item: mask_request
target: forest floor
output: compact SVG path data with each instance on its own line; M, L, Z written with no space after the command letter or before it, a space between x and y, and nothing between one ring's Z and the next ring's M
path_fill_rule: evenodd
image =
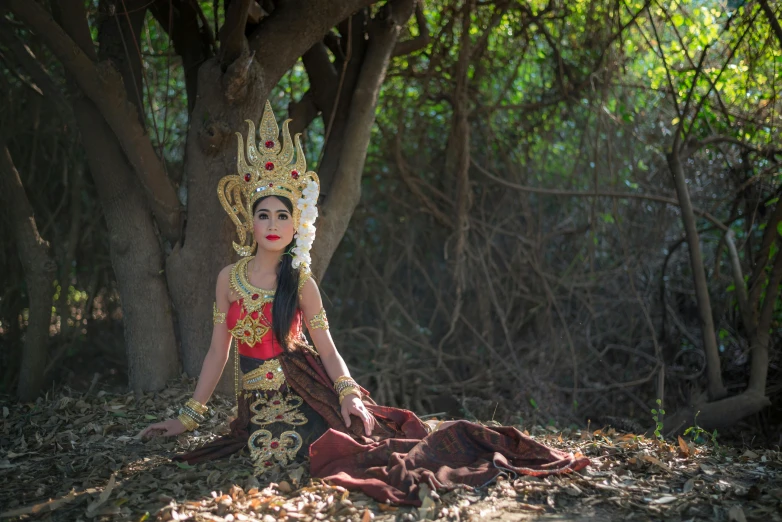
M140 440L136 436L148 423L174 415L173 407L192 395L193 382L183 381L136 402L133 395L94 390L94 383L85 394L65 387L30 405L3 400L0 423L0 518L15 520L91 521L122 520L274 521L351 520L362 522L431 519L464 520L674 520L782 521L782 453L778 451L696 444L683 440L668 442L607 429L576 430L536 427L529 430L536 440L567 451L584 453L593 463L580 473L551 478L507 477L480 491L461 489L440 495L423 490L421 509L380 504L363 495L307 478L306 466L282 470L261 484L253 475L250 459L245 450L228 458L192 466L172 462L168 456L198 446L226 430L232 401L215 397L211 405L216 412L200 432L169 439Z

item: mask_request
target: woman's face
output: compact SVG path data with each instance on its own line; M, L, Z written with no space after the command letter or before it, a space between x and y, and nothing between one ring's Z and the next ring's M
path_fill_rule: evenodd
M259 249L275 252L283 252L293 239L294 232L293 219L291 213L282 201L274 196L270 196L258 203L253 216L253 233Z

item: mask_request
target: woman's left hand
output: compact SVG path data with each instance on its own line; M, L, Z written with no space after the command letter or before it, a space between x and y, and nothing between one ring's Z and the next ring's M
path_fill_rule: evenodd
M341 412L347 428L351 426L351 420L350 415L355 415L363 422L366 436L370 436L374 428L375 420L358 396L354 394L350 394L345 397L341 404Z

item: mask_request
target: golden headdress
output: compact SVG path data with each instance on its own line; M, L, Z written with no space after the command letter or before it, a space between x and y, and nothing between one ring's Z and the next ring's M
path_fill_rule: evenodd
M239 242L232 245L241 256L250 256L257 246L252 233L253 226L252 213L253 204L260 198L270 196L280 196L288 198L293 203L293 219L297 242L294 248L294 266L309 265L309 250L315 235L314 221L317 217L317 200L319 192L319 179L315 172L306 172L306 161L298 133L292 141L288 127L290 120L284 121L281 136L270 104L267 99L259 127L260 145L256 147L255 126L252 121L246 120L249 126L246 143L246 159L244 141L241 133L236 133L238 140L237 167L238 173L225 176L220 180L217 190L220 202L236 226ZM246 245L248 232L251 240L250 244Z

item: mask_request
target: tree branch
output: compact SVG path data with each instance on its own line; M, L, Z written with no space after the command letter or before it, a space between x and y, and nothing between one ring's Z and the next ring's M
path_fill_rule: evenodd
M163 235L172 243L179 239L181 231L181 221L180 206L175 190L138 119L135 106L129 103L122 78L110 64L96 64L85 53L35 0L8 0L7 4L14 15L40 36L74 79L88 98L96 105L116 136L147 194L150 205Z
M225 17L225 22L220 31L220 40L221 44L220 53L220 62L225 66L232 64L234 61L245 53L247 48L247 40L245 36L245 31L250 5L253 0L234 0L228 4Z
M767 0L759 0L759 3L771 26L778 40L780 47L782 47L782 27L776 17L772 9Z
M727 143L735 145L749 151L754 152L767 157L778 155L782 155L782 149L765 149L759 148L730 136L717 135L699 140L688 140L687 144L683 153L684 157L690 156L699 149L712 144Z
M547 194L556 196L579 197L607 197L621 199L636 199L652 201L674 205L680 208L680 203L677 199L672 197L644 194L616 192L614 191L574 191L533 187L521 185L505 180L494 175L473 160L471 160L471 164L480 172L491 179L505 186L530 193ZM729 230L728 226L709 212L693 207L694 213L706 219L725 232Z
M302 61L308 77L310 85L309 91L316 106L325 115L330 115L332 111L336 96L339 75L336 69L329 59L328 50L323 42L316 42L302 57Z
M173 5L168 1L158 0L150 6L150 11L163 29L169 34L176 53L182 58L188 102L188 112L192 112L197 94L197 75L200 65L216 53L216 44L209 25L204 16L197 2L187 0L183 1L175 1Z
M272 12L249 37L250 50L256 52L257 59L264 69L266 79L271 86L278 81L296 59L324 37L334 25L359 10L374 3L374 0L289 0Z
M51 101L63 117L71 114L71 109L62 92L41 63L32 52L18 37L11 26L4 17L0 16L0 40L11 53L19 66L29 75L44 97Z
M402 179L409 189L434 218L438 222L445 227L452 230L455 225L453 221L450 217L440 210L436 203L423 192L416 180L414 180L402 155L402 145L401 140L403 129L400 121L394 141L394 155L399 172Z
M407 55L419 50L427 46L431 40L431 37L427 22L422 7L422 0L416 2L415 15L416 23L419 31L419 35L411 39L397 43L392 54L392 57Z
M290 124L290 131L292 135L303 132L318 115L320 111L315 101L314 96L310 90L307 90L299 100L290 102L288 108L288 117L293 120Z
M734 241L735 233L730 228L725 236L725 241L728 247L730 263L732 269L735 289L740 312L744 326L750 339L754 338L754 333L756 326L753 314L749 302L746 285L743 275L739 255Z

